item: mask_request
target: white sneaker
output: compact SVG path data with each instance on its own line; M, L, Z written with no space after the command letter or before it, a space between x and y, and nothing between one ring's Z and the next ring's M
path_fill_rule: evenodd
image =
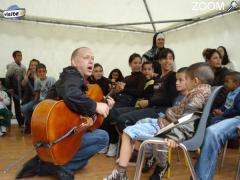
M5 126L1 126L1 129L2 133L6 133L7 132L7 128Z
M105 147L97 153L101 154L106 154L108 150L108 146L105 146Z
M110 157L112 157L116 156L117 152L118 144L110 144L108 150L108 151L106 155Z

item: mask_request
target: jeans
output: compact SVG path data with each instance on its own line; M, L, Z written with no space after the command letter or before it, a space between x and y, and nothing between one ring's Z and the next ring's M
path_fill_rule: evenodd
M228 140L234 138L238 136L237 132L237 128L240 124L240 116L237 116L233 118L226 119L220 122L210 126L206 129L206 132L202 146L200 155L195 166L196 176L197 174L197 180L212 180L214 175L218 157L219 151L220 153L221 148L226 142Z
M74 171L82 168L87 165L89 159L99 151L103 149L104 147L108 145L109 137L107 132L103 130L99 129L97 129L92 132L87 132L83 135L81 143L80 148L74 156L70 162L63 166L68 170L73 171Z
M22 106L21 110L23 114L24 121L24 125L30 125L30 122L33 111L36 106L40 101L38 100L33 100L23 105Z

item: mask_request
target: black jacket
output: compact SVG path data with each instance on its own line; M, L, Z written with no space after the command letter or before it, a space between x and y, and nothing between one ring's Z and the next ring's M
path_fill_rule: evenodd
M169 107L173 105L174 100L177 96L176 83L176 73L174 72L169 72L168 74L161 78L156 79L154 83L153 91L153 95L151 96L149 100L149 104L150 106Z
M135 98L142 98L145 84L146 80L145 76L141 73L143 72L132 72L130 76L125 77L124 81L126 84L122 93L124 93L131 96Z
M91 116L95 114L96 112L96 102L92 100L88 97L86 96L85 92L87 89L85 82L83 78L76 68L70 66L65 68L64 68L62 74L61 72L59 80L55 83L55 84L49 91L47 97L48 98L53 99L64 100L65 103L72 111L85 116Z
M90 84L98 84L101 88L103 92L104 95L106 96L109 92L109 88L110 80L104 77L100 78L102 79L96 80L91 76L86 80L88 80Z

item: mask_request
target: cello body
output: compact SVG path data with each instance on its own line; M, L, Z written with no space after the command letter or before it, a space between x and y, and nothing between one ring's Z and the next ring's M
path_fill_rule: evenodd
M47 99L39 103L35 109L32 115L31 123L32 137L33 144L36 148L37 153L41 160L53 163L57 165L61 165L65 164L71 160L80 147L82 136L87 129L92 131L100 126L104 119L102 115L97 115L95 122L90 128L87 125L85 118L81 118L79 114L72 112L66 105L63 101L58 101ZM91 85L87 93L88 96L95 101L101 101L103 98L103 94L100 87L97 85ZM76 129L67 136L63 137L65 135L74 128Z

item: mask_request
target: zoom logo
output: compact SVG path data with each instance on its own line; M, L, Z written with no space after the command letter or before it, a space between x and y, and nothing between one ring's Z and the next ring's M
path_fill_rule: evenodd
M192 4L192 10L195 11L203 11L210 10L208 11L213 10L223 10L225 9L225 5L224 2L214 1L207 1L209 2L201 1L193 1Z

